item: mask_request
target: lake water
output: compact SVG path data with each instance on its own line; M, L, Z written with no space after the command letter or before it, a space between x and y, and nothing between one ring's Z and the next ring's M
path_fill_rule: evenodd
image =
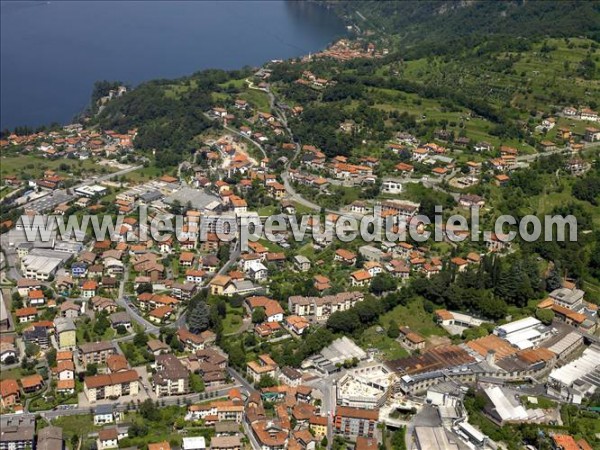
M118 80L134 85L142 81L157 78L175 78L208 68L234 69L247 65L259 65L271 59L283 59L307 54L321 49L345 32L343 24L327 10L310 3L287 1L88 1L1 2L0 38L1 56L0 129L11 128L18 125L37 126L55 121L66 123L87 105L93 84L97 80Z

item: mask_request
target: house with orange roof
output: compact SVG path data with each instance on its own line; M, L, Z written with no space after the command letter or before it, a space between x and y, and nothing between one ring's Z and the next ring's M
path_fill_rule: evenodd
M373 277L367 270L361 269L350 274L351 285L355 287L360 287L369 286Z
M223 295L225 288L230 284L231 280L230 276L222 275L216 275L209 283L210 291L212 295Z
M75 380L73 379L59 379L56 383L56 391L63 394L73 394L75 391Z
M468 263L468 261L460 257L455 257L450 260L451 264L457 268L458 272L463 272L467 269Z
M309 328L310 324L307 318L295 315L290 315L285 318L285 324L288 329L298 335L301 335Z
M425 348L426 342L425 338L419 334L413 331L408 327L400 327L399 330L400 332L399 339L402 344L409 349L413 351L416 350L421 350Z
M262 308L265 310L266 322L282 322L283 320L284 311L280 304L275 300L262 296L251 296L253 297L248 297L245 301L246 304L251 313L257 308Z
M338 261L344 264L350 265L354 265L355 264L357 259L357 255L355 253L345 249L341 248L335 251L334 261Z
M555 434L551 436L554 445L555 450L582 450L581 448L572 436L563 434Z
M499 174L494 177L497 185L500 186L507 184L510 179L510 178L508 175L504 174Z
M251 361L247 363L247 373L254 383L258 382L262 377L267 375L271 376L275 379L277 379L279 374L279 367L275 361L267 354L259 355L257 361Z
M98 284L96 281L92 280L86 280L82 285L81 290L83 299L84 298L91 298L95 296L98 288Z
M171 316L174 311L172 307L168 305L164 305L157 308L151 311L148 316L150 321L157 323L165 323Z
M58 362L56 367L52 368L52 373L56 376L58 380L74 379L75 370L75 366L72 360L64 360Z
M37 391L43 388L44 384L43 378L38 373L33 375L27 376L20 379L20 382L24 393L32 393Z
M194 262L195 255L191 252L181 252L179 259L179 262L180 266L185 267L192 267Z
M257 335L262 338L270 337L274 333L281 330L282 326L277 322L265 322L255 325L254 330Z
M20 391L19 386L16 380L8 378L9 379L0 380L0 404L3 408L7 408L12 406L18 403L20 399Z
M38 314L38 309L34 305L30 307L20 308L15 311L15 315L18 323L24 323L35 320Z
M32 290L28 292L28 304L33 307L44 305L46 301L45 298L43 291L40 289L35 289L37 290Z

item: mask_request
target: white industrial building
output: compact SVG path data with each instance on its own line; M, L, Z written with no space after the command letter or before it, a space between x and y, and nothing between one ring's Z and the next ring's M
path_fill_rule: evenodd
M484 392L493 406L487 411L488 415L492 417L494 421L501 426L506 422L521 421L525 421L529 419L529 416L526 409L522 406L518 400L506 394L502 388L498 386L492 386L484 389Z
M21 271L26 279L27 278L43 281L47 281L53 276L54 276L57 270L63 263L63 259L42 256L28 255L23 258L21 262Z
M522 350L535 347L542 341L546 339L552 335L552 329L543 325L540 321L532 316L503 325L499 326L494 329L494 334L510 343L512 345Z
M107 188L99 185L92 185L88 186L83 186L75 188L75 193L88 198L100 197L106 195L107 191Z
M596 392L600 385L600 345L594 344L585 350L581 357L557 369L554 369L549 375L547 384L548 388L548 394L555 396L575 404L580 404L583 398L588 397Z

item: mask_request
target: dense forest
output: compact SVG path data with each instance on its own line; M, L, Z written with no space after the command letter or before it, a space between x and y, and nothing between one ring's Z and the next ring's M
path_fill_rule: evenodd
M398 35L403 51L408 51L408 56L417 58L433 54L445 54L454 52L457 48L474 47L483 42L489 41L492 36L500 38L491 40L499 43L505 38L523 37L527 38L583 36L600 41L600 2L564 1L413 1L379 1L375 0L347 1L327 0L322 2L334 8L340 14L359 27L377 31L382 33ZM357 12L361 14L366 20L361 19Z

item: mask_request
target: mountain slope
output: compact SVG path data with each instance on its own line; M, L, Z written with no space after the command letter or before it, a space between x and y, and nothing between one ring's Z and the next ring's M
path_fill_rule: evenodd
M518 37L571 37L580 36L600 40L600 1L480 1L385 1L367 0L350 2L333 0L324 2L360 28L381 33L397 35L403 47L437 47L439 52L452 50L452 44L467 37L480 41L487 39L491 36Z

